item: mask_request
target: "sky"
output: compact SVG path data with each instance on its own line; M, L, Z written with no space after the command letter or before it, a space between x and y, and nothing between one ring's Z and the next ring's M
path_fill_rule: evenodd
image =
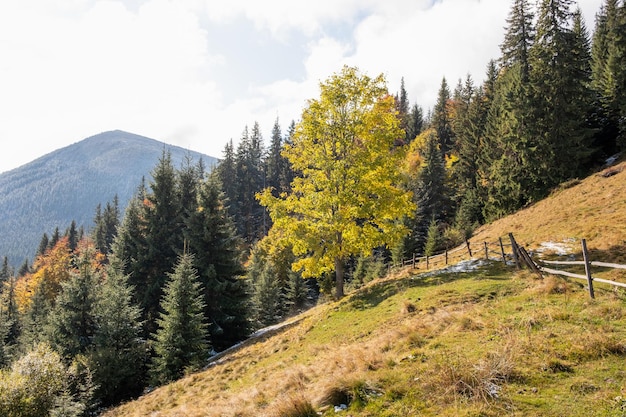
M291 121L298 122L307 100L319 98L319 85L347 64L372 77L384 73L390 93L397 94L403 77L410 104L418 104L426 112L433 107L443 76L452 88L469 74L477 84L483 80L489 60L498 58L512 0L101 0L1 0L0 9L0 173L13 169L48 153L104 131L120 129L219 158L230 139L236 147L245 128L258 122L266 144L276 119L285 133ZM579 0L588 30L592 32L602 0Z

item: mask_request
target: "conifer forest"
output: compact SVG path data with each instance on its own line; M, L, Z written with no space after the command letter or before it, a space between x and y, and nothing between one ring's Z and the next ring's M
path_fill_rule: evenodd
M275 324L326 299L336 299L383 274L388 264L416 255L431 254L461 245L478 227L543 199L557 185L583 177L604 164L604 160L626 149L626 2L618 0L604 0L594 22L584 22L574 0L512 1L499 56L485 64L485 73L453 81L442 78L435 106L428 110L411 101L401 82L397 91L391 91L384 76L346 67L321 82L319 97L311 98L299 119L284 126L277 119L268 138L263 138L258 122L244 128L238 142L226 144L218 166L211 170L191 158L177 168L165 150L152 172L152 178L138 184L135 196L122 213L117 199L94 209L93 227L86 229L60 224L51 236L44 233L35 258L16 268L5 259L0 266L0 416L86 416L136 397L148 388L165 384L203 367L211 356L240 342L258 329Z

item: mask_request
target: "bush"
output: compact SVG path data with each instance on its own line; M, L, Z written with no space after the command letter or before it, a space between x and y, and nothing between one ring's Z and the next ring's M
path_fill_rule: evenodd
M59 354L54 351L46 343L40 343L13 364L10 370L0 371L0 415L4 417L38 417L50 415L62 415L68 417L82 415L87 408L88 395L76 396L71 387L77 387L77 381L84 370L79 372L75 369L67 369L63 363ZM85 392L91 392L88 387Z

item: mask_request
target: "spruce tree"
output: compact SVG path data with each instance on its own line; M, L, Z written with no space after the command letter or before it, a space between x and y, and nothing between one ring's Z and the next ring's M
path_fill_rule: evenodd
M533 124L531 132L539 141L541 162L535 165L540 169L538 173L544 180L544 184L537 184L540 197L551 187L578 174L580 166L588 161L591 133L585 124L589 114L591 105L589 85L589 74L585 67L585 63L580 61L576 55L577 50L579 55L584 42L580 37L587 34L577 34L571 29L573 15L570 10L573 0L542 0L539 6L536 41L531 50L531 81L533 92Z
M617 138L619 134L619 125L620 111L617 102L615 81L616 77L615 70L623 71L612 66L615 62L615 56L619 55L619 48L616 41L620 19L619 0L606 0L596 16L596 21L591 52L592 58L592 77L591 84L596 96L596 103L599 131L596 142L604 152L606 157L617 151Z
M194 254L194 264L203 288L205 308L204 312L210 324L211 339L214 347L219 350L226 348L246 337L249 332L247 306L249 299L244 281L240 278L244 273L241 261L241 241L236 232L233 220L229 216L224 197L219 186L219 180L213 175L201 185L198 194L197 209L188 217L185 232L185 237L189 252Z
M183 249L183 235L181 229L181 208L178 194L177 175L172 163L170 153L164 151L152 173L153 179L150 183L150 192L146 193L145 203L142 210L145 221L145 234L146 252L145 257L142 261L144 273L138 276L132 276L133 280L140 280L136 285L136 290L141 300L141 305L149 334L155 330L155 321L158 315L159 304L166 275L177 262L177 253Z
M254 283L254 292L253 301L255 312L255 317L261 326L265 326L277 323L283 318L283 311L285 304L283 289L280 282L276 279L276 275L270 262L266 262L261 272L256 279Z
M80 354L85 354L92 346L96 328L96 321L95 306L97 302L97 289L101 279L101 274L94 266L94 249L83 251L77 261L78 271L70 273L70 280L61 283L62 289L50 314L48 331L49 339L58 352L68 359Z
M142 326L140 308L133 303L132 289L128 282L128 277L124 274L121 261L111 256L104 281L98 291L97 301L94 308L96 329L94 334L93 347L89 355L89 360L94 373L94 383L96 387L96 396L104 406L115 404L140 394L144 386L147 362L147 352L145 340L141 338Z
M204 306L201 286L199 282L197 273L193 266L193 255L183 254L179 259L173 273L169 274L161 304L161 312L158 321L158 328L154 336L154 350L155 354L151 369L151 374L155 382L161 384L175 380L183 376L186 372L199 369L205 362L208 357L209 348L207 326L203 312Z
M529 53L534 40L533 14L528 0L515 0L508 17L506 21L507 25L503 43L501 45L501 54L500 63L502 67L509 68L515 65L520 65L522 82L527 82L530 72L530 64Z
M449 111L450 99L450 92L445 76L442 80L438 95L437 101L434 108L432 117L431 126L435 129L437 138L439 139L441 154L445 155L449 154L454 145L454 140L452 128Z

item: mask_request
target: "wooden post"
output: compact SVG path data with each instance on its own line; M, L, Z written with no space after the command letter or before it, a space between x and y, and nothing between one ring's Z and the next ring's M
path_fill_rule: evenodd
M469 255L470 258L472 258L472 252L470 247L470 243L469 240L466 239L466 245Z
M486 241L484 243L485 254L485 258L486 260L490 259L488 257L488 245Z
M445 264L447 267L448 263L448 251L446 248L445 253Z
M519 251L520 254L526 264L531 270L537 274L540 279L543 279L543 276L537 265L534 262L530 256L523 247L518 247Z
M426 255L426 270L429 270L429 257L430 256Z
M415 269L416 267L416 255L417 254L413 253L412 264L412 268Z
M505 265L506 265L506 255L505 255L503 243L501 238L499 238L499 243L501 251L502 258Z
M591 275L591 271L590 267L591 267L586 243L586 239L582 239L582 247L583 257L585 264L585 270L587 278L589 294L592 299L596 298L595 297L593 285L593 279Z
M509 237L511 242L512 248L512 253L514 261L518 270L521 266L518 254L519 254L519 249L515 240L512 233L509 233Z

